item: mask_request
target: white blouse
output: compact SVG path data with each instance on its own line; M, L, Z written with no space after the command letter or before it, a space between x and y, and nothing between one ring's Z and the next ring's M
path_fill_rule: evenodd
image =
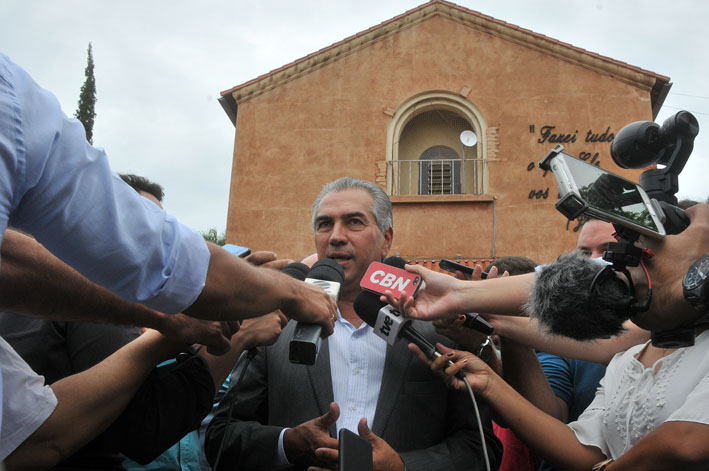
M636 358L646 344L638 345L616 355L610 363L597 391L593 401L576 421L569 424L582 444L596 446L608 457L616 459L647 435L667 421L682 421L709 424L709 331L705 330L696 338L694 346L679 349L656 361L652 367L646 369Z

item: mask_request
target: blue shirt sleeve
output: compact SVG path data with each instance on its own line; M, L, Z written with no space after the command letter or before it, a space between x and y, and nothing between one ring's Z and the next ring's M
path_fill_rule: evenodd
M564 358L547 353L539 352L537 355L545 375L550 385L556 396L565 401L568 406L571 402L574 387L573 375L568 361Z
M102 149L92 147L86 140L83 127L78 120L68 118L62 111L56 98L49 92L40 88L25 71L0 53L0 239L8 223L31 234L57 256L88 278L129 300L140 302L163 312L180 312L194 302L203 288L209 260L209 253L205 242L200 234L188 228L150 202L140 196L111 171L107 156Z

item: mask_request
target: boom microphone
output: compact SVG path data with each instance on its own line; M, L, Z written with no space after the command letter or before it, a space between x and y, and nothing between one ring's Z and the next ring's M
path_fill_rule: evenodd
M354 310L361 319L373 328L375 334L386 341L390 346L403 337L408 343L414 343L429 359L434 360L442 356L428 340L412 326L410 319L404 319L396 309L380 300L378 295L367 291L362 291L357 296L354 302ZM463 379L464 373L460 370L456 375L459 379ZM452 362L448 361L450 367Z
M537 277L525 308L530 317L538 320L548 333L565 336L578 340L589 340L614 336L624 331L623 324L631 315L630 306L635 302L626 283L617 276L614 271L607 270L591 292L592 282L603 266L579 251L575 250L559 257L556 261L545 266Z
M291 338L289 348L289 362L300 364L313 365L318 355L321 342L321 335L322 327L318 324L298 322ZM337 302L341 285L344 281L344 271L340 265L332 259L326 258L317 261L307 273L306 283L314 284L323 288L325 292L329 294L333 300Z

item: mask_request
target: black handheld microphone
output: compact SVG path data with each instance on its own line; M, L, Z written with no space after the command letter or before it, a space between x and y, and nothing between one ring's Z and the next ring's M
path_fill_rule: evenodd
M463 326L477 331L489 336L493 334L494 328L490 323L477 313L465 313L466 320L463 322Z
M315 363L320 348L322 327L317 324L298 322L291 338L289 348L289 360L293 363L311 365ZM321 287L337 302L341 285L344 281L344 271L340 265L332 259L326 258L317 261L309 271L304 281Z
M303 263L299 262L292 262L281 269L282 273L286 274L300 281L304 281L307 277L308 272L310 271L310 267Z
M408 342L416 344L429 359L434 360L442 356L428 340L412 326L410 319L404 319L398 311L391 306L379 300L379 296L373 293L362 291L356 298L354 302L354 310L362 320L372 327L375 334L385 340L389 345L393 345L396 341L402 338ZM455 376L462 380L464 375L461 370ZM448 360L449 365L454 364Z

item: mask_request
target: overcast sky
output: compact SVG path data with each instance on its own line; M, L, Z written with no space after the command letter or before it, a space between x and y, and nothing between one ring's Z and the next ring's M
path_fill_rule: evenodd
M93 43L98 102L93 144L106 149L114 171L142 174L164 185L166 192L165 208L187 224L203 232L212 227L225 230L233 146L234 128L217 101L220 92L249 80L420 5L423 0L257 0L171 1L133 0L1 0L0 50L26 69L40 85L56 94L66 114L74 115L85 71L87 43ZM701 124L694 151L680 178L680 196L705 200L708 192L709 162L709 30L709 2L690 0L661 1L657 0L550 0L546 1L460 0L459 5L614 59L670 77L674 84L656 121L661 122L681 109L691 111Z

